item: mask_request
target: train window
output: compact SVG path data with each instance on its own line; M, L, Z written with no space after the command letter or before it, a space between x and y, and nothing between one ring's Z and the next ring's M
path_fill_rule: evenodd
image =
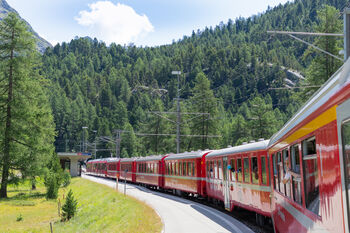
M207 175L206 173L208 179L209 177L210 179L210 170L209 161L207 161L206 163L206 167Z
M179 165L179 174L181 177L182 173L182 162L180 162Z
M214 170L213 165L213 161L210 161L210 166L209 173L210 173L209 177L211 178L215 177L213 175Z
M196 175L195 170L195 164L196 163L192 162L192 175L195 176Z
M243 166L244 172L244 182L249 183L250 183L250 179L249 164L249 160L248 158L244 158L243 160L244 164Z
M192 169L191 164L190 162L187 163L188 167L188 175L191 176L192 171L191 167Z
M176 162L175 167L175 175L178 175L179 169L179 164L180 163Z
M231 176L230 177L232 181L236 181L237 178L236 177L237 172L236 171L236 163L235 159L231 159L231 173L230 171Z
M218 178L221 179L223 178L222 170L221 165L221 161L218 161Z
M288 149L286 149L282 151L283 159L284 163L283 166L284 171L283 176L284 179L286 173L289 172L290 168L289 152ZM289 182L287 182L284 187L285 195L291 198L291 183Z
M186 176L187 174L187 169L186 162L183 162L183 175Z
M307 139L302 142L303 154L304 183L305 193L305 202L307 209L308 209L316 214L320 215L320 210L319 206L320 202L319 191L318 168L316 150L316 142L315 137L310 137L312 138Z
M242 159L240 158L238 159L237 160L237 181L242 182Z
M282 181L283 180L284 170L283 161L283 157L281 153L282 152L277 152L277 161L278 177L279 184L278 187L278 191L282 193L284 193L285 187Z
M213 166L214 164L213 169L214 173L213 173L215 180L217 177L217 162L215 161L213 161Z
M300 161L299 148L298 144L291 146L291 163L292 171L296 173L300 174Z
M350 122L348 119L348 121L343 123L342 126L341 131L342 129L342 136L343 156L344 170L345 176L345 185L347 194L348 202L349 205L350 201ZM349 212L348 215L349 217Z
M257 157L253 157L251 158L251 162L252 170L251 168L252 183L254 184L258 184L259 182L259 176L258 165L258 161Z
M262 184L267 184L267 178L266 165L266 161L265 157L262 156L261 159L261 170L262 180Z

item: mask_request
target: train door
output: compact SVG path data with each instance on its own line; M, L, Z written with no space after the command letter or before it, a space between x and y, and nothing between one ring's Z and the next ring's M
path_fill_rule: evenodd
M345 232L350 233L350 100L348 100L343 103L337 107L337 123L339 143L339 151L341 167L342 194L344 198L342 198L343 202L344 210L343 208L344 213L343 213L345 225Z
M229 211L230 211L230 189L229 176L228 161L227 157L224 157L223 160L223 185L224 199L225 209Z

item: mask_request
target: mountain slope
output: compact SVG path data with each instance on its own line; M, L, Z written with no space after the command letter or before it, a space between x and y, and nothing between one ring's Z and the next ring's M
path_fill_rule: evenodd
M128 129L128 133L122 134L121 153L125 156L142 155L175 151L175 137L171 135L159 137L152 136L135 138L134 132L157 134L173 134L176 130L176 126L165 119L176 121L175 115L157 116L149 112L176 112L177 78L170 74L175 70L181 70L181 112L198 112L198 105L194 97L197 78L203 72L210 82L210 87L216 96L217 112L208 119L182 116L181 134L192 135L204 135L193 122L202 119L203 126L209 120L215 120L217 124L211 135L223 135L220 139L210 139L206 147L199 146L201 138L182 137L181 142L182 151L223 147L263 137L268 138L297 110L301 103L293 95L299 90L279 89L286 86L298 85L301 75L312 59L302 59L307 46L289 38L267 35L266 30L282 30L311 31L317 23L317 11L325 4L335 5L341 11L347 0L299 0L269 9L263 14L246 18L231 20L227 23L197 31L170 45L151 47L122 46L114 44L108 47L102 42L85 38L76 39L47 50L43 56L44 73L52 82L50 96L57 129L56 149L60 151L79 150L83 136L82 127L89 127L84 136L91 142L95 140L95 135L114 136L117 129ZM266 130L257 130L256 123L260 116L267 124L261 124ZM112 145L102 144L98 146L116 148Z
M32 32L37 40L37 48L39 52L44 53L47 47L52 47L52 45L50 43L38 35L31 26L30 24L23 19L21 20L25 21L28 26L29 30ZM0 0L0 20L1 20L10 12L14 12L19 15L17 11L10 6L6 1L7 0Z

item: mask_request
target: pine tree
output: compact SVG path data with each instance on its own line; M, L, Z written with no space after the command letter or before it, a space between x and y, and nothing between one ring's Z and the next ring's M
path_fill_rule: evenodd
M319 86L328 80L331 76L341 65L342 61L336 59L326 54L322 53L318 53L309 66L306 71L306 79L304 85L309 86ZM316 28L316 32L333 33L338 33L342 31L342 21L338 17L340 12L335 8L331 6L325 5L321 10L317 11L317 17L320 23ZM340 49L339 42L336 38L327 36L328 37L321 37L317 39L315 44L322 49L332 54L338 55ZM320 87L310 87L301 92L300 97L305 100L309 98ZM310 47L305 53L305 57L313 51Z
M74 198L72 190L69 190L68 195L67 195L65 204L62 207L62 217L63 221L68 221L76 214L77 210L77 205L78 203L76 199Z
M191 99L193 106L193 111L202 114L191 120L192 124L191 129L193 134L204 135L200 139L196 139L194 145L198 149L205 149L211 146L208 141L208 137L204 137L212 134L216 134L217 128L217 120L215 120L218 111L217 108L217 101L212 90L210 88L210 82L204 73L200 72L196 77L195 85L192 92L193 96Z
M47 161L47 156L53 152L54 129L52 114L48 104L48 100L43 90L43 86L48 85L47 81L41 78L38 72L38 65L35 61L41 61L35 49L35 42L32 34L28 31L25 23L14 13L9 13L7 17L3 19L0 24L0 54L1 58L0 63L0 118L4 121L0 126L0 163L2 172L1 181L0 198L7 197L7 186L12 172L18 170L31 176L35 175L44 162Z

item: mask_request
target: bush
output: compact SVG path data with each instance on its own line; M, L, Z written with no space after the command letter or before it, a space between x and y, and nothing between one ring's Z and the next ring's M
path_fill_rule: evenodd
M68 170L65 170L63 174L63 181L62 185L63 187L67 187L71 182L71 176Z
M46 174L44 181L47 191L46 193L46 197L49 199L57 199L58 195L58 190L60 186L61 180L60 174L50 171Z
M16 221L18 222L23 220L23 218L21 214L17 217Z
M67 221L71 219L75 214L77 210L77 200L75 200L73 194L72 190L69 190L66 200L65 204L62 207L62 219L63 221Z

